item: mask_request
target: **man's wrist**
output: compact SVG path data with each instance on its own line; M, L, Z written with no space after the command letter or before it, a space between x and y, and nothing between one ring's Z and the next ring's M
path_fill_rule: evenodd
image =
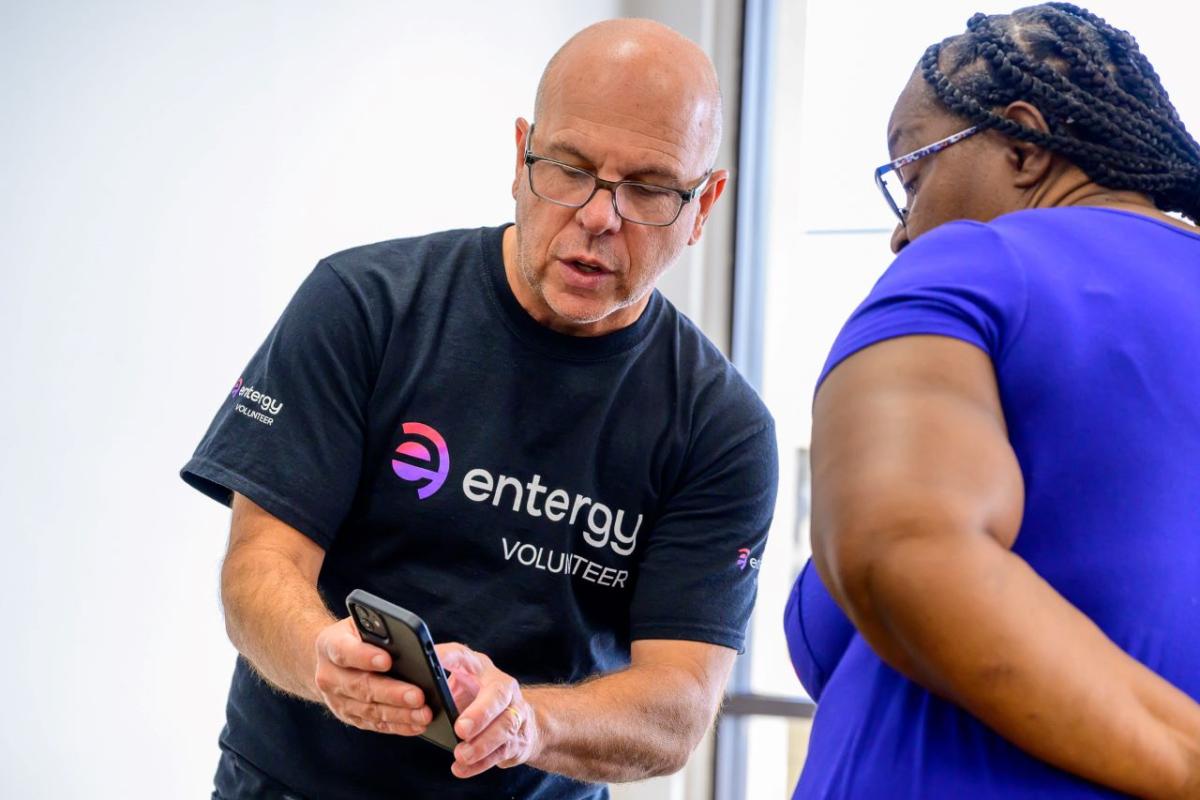
M321 660L320 648L322 648L321 633L337 621L331 616L327 620L320 617L306 622L299 644L299 661L296 674L292 678L297 681L297 687L302 690L300 697L320 705L326 705L324 694L318 682Z
M555 690L550 687L531 687L522 689L522 694L530 711L528 723L532 728L531 751L526 763L536 768L545 769L542 765L549 753L553 751L555 736L555 720L553 714L553 706L552 695Z

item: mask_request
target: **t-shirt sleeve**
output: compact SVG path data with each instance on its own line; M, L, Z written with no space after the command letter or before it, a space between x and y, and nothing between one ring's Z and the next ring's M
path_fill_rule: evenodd
M1023 322L1027 298L1025 277L1003 237L990 225L962 221L945 224L905 247L840 332L818 380L818 386L837 365L860 350L887 339L911 335L939 335L963 340L984 350L998 363Z
M774 424L763 409L761 422L739 435L730 435L729 426L713 425L699 438L689 465L651 533L641 561L631 606L631 639L689 639L743 650L746 625L755 601L758 571L774 509L778 471Z
M363 457L366 403L372 386L373 356L365 305L333 267L323 261L305 280L266 339L229 392L190 461L182 468L181 477L193 487L224 504L230 504L234 490L328 549L353 500Z

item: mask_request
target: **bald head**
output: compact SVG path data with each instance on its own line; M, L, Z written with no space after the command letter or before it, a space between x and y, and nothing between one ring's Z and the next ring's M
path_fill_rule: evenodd
M540 122L585 107L605 107L620 119L673 131L696 145L698 159L706 170L713 165L721 140L722 104L717 74L711 60L696 44L664 24L644 19L611 19L594 24L577 33L560 48L547 64L538 86L534 119Z

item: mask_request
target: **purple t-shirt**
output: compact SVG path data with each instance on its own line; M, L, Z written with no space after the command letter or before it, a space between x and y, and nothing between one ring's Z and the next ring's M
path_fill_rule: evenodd
M954 222L929 233L903 251L841 331L821 378L846 358L879 341L904 335L935 334L964 340L986 351L994 365L1009 436L1023 474L1026 496L1023 522L1013 550L1125 651L1194 698L1200 699L1200 236L1139 214L1079 207L1017 212L988 223ZM812 572L796 589L786 623L798 672L819 681L821 692L807 760L795 798L931 798L969 796L974 800L1023 797L1106 798L1120 795L1051 767L1017 749L956 705L938 698L885 665L847 622Z

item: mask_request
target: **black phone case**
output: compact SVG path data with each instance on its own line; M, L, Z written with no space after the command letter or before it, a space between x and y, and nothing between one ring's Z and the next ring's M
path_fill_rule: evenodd
M452 750L460 741L452 728L459 715L447 682L446 674L437 658L432 638L421 618L407 610L360 589L356 589L347 596L346 603L350 616L364 641L386 650L392 657L392 665L388 673L392 677L412 684L422 689L427 704L433 712L432 720L421 737L447 750ZM387 629L386 640L365 629L354 611L355 604L372 609L381 616Z

